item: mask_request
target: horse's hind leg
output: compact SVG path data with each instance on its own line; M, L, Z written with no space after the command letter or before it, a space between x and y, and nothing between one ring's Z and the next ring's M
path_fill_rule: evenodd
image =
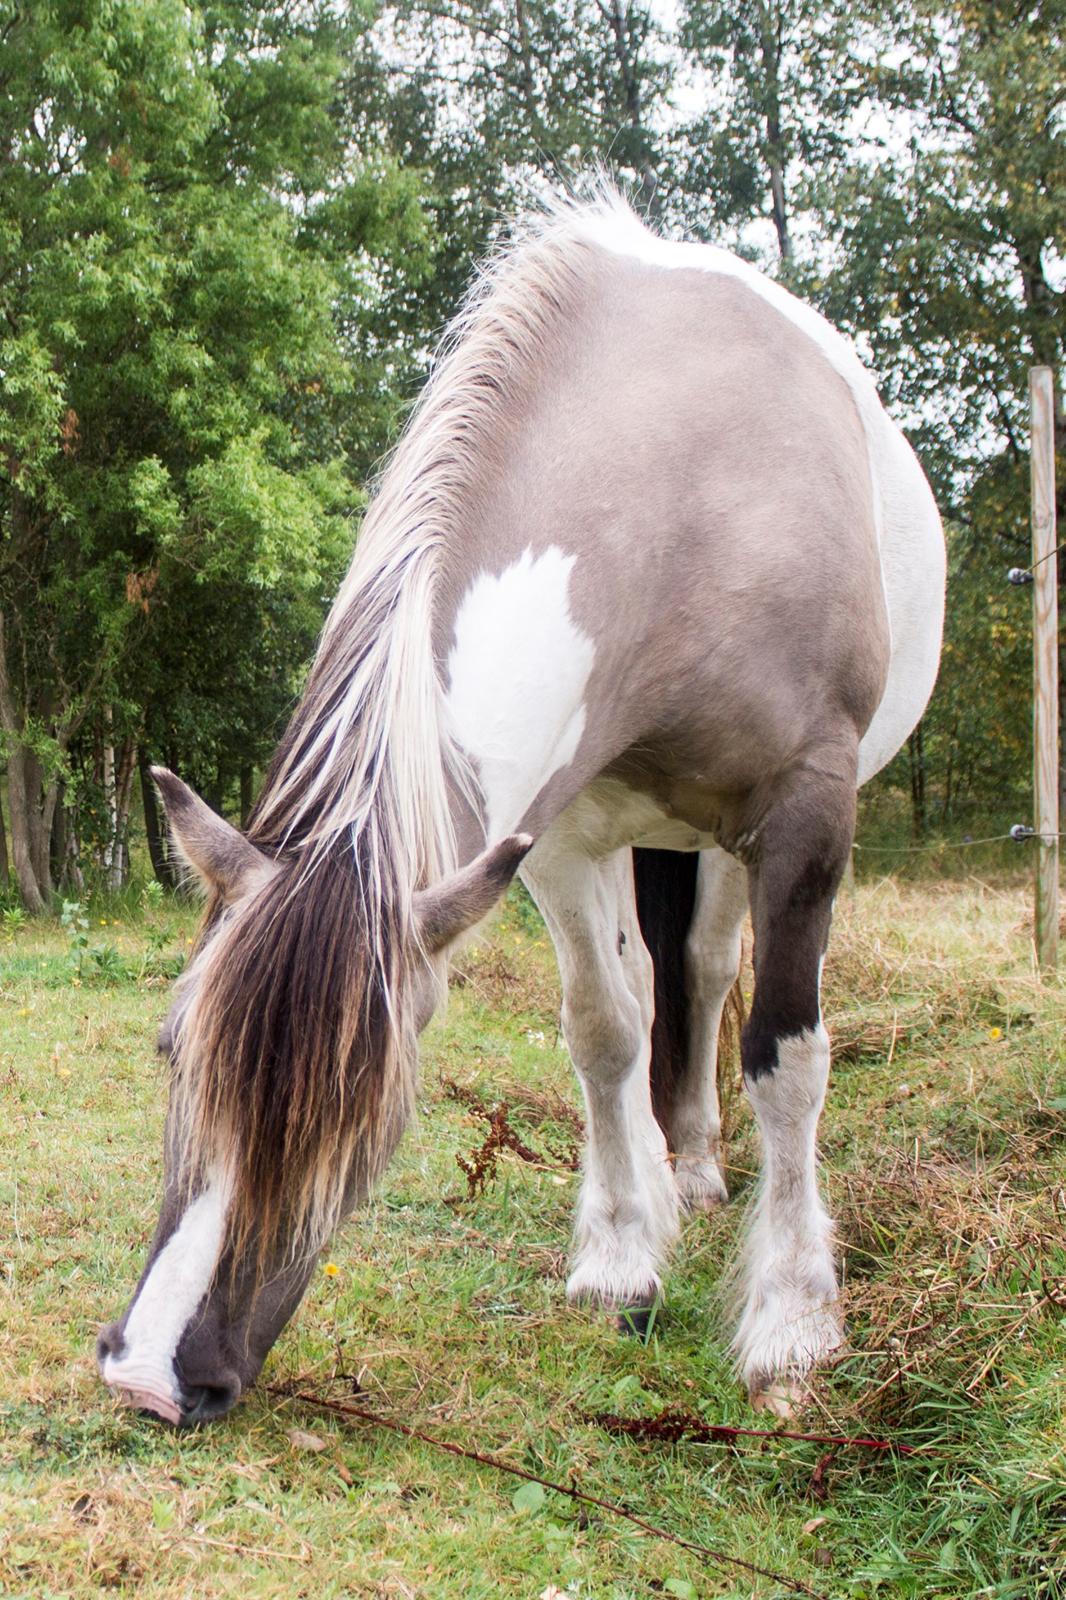
M733 1346L754 1403L787 1415L809 1371L841 1342L831 1223L817 1192L816 1132L828 1080L829 1044L820 1013L820 972L829 932L832 903L850 848L854 824L855 792L853 766L835 750L825 762L808 765L773 804L760 829L751 880L755 979L753 1006L741 1040L744 1081L759 1124L763 1148L761 1185L743 1257L743 1311Z
M619 1309L649 1307L659 1287L661 1270L678 1229L677 1196L663 1133L652 1113L649 1079L650 1037L654 1001L652 963L637 923L630 849L623 848L595 861L562 833L548 830L523 864L522 874L548 923L558 958L563 990L562 1025L586 1103L588 1141L575 1224L574 1256L567 1288L570 1299L590 1299Z
M721 1129L717 1074L719 1035L724 1006L740 968L742 927L748 904L748 887L744 867L720 848L701 852L695 907L684 953L689 1033L686 1072L673 1087L673 1100L665 1121L668 1143L675 1157L675 1175L682 1204L690 1211L707 1210L728 1197L721 1169Z

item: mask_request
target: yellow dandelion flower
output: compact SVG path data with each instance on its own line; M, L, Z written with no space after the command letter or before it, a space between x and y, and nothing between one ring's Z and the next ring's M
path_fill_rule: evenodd
M323 1271L326 1276L330 1278L334 1278L339 1275L340 1270L337 1264L331 1261L323 1264Z
M999 1040L1002 1036L1002 1030L998 1027L992 1027L989 1031L989 1038L994 1041Z
M107 919L100 919L98 924L102 927L107 927Z
M17 1013L18 1016L23 1017L30 1015L30 1007L26 1006L19 1009Z

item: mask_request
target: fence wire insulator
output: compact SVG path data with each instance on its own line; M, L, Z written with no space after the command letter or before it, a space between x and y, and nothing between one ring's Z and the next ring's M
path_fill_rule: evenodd
M1035 836L1035 831L1033 827L1020 823L1012 826L1009 831L1010 838L1016 842L1021 842Z
M1034 582L1032 570L1013 567L1007 571L1007 582L1015 586L1024 586Z

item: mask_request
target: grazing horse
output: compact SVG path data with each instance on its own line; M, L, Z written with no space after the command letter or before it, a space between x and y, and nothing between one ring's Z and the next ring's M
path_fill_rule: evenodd
M743 1076L762 1139L762 1178L744 1249L735 1357L754 1402L783 1411L842 1338L830 1221L817 1192L816 1133L830 1066L819 988L834 896L851 847L857 787L892 757L922 714L935 678L942 624L944 555L938 512L920 468L853 351L817 313L722 249L658 238L606 187L592 201L559 203L528 223L479 277L378 487L306 684L244 836L215 815L170 772L156 770L174 841L209 890L205 922L160 1038L172 1062L161 1217L130 1306L98 1339L102 1377L123 1400L177 1424L222 1414L252 1381L307 1285L317 1251L382 1171L412 1111L419 1035L442 995L449 952L520 872L548 924L562 976L564 1033L584 1093L588 1133L568 1295L619 1309L650 1306L683 1212L723 1201L715 1054L723 1005L739 969L742 919L751 906L756 986L742 1041Z

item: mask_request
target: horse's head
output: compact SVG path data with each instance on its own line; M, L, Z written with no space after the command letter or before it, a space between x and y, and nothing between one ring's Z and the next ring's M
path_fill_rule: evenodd
M100 1332L97 1355L104 1380L124 1401L174 1423L195 1423L224 1413L255 1379L267 1354L304 1292L318 1252L336 1223L365 1195L395 1146L412 1106L416 1036L433 1011L442 951L485 915L506 887L531 842L525 835L504 840L437 887L404 893L373 839L348 834L324 848L270 857L217 816L170 772L156 773L176 846L205 882L211 899L197 949L179 985L159 1042L173 1067L164 1144L164 1191L160 1215L142 1276L123 1316Z

